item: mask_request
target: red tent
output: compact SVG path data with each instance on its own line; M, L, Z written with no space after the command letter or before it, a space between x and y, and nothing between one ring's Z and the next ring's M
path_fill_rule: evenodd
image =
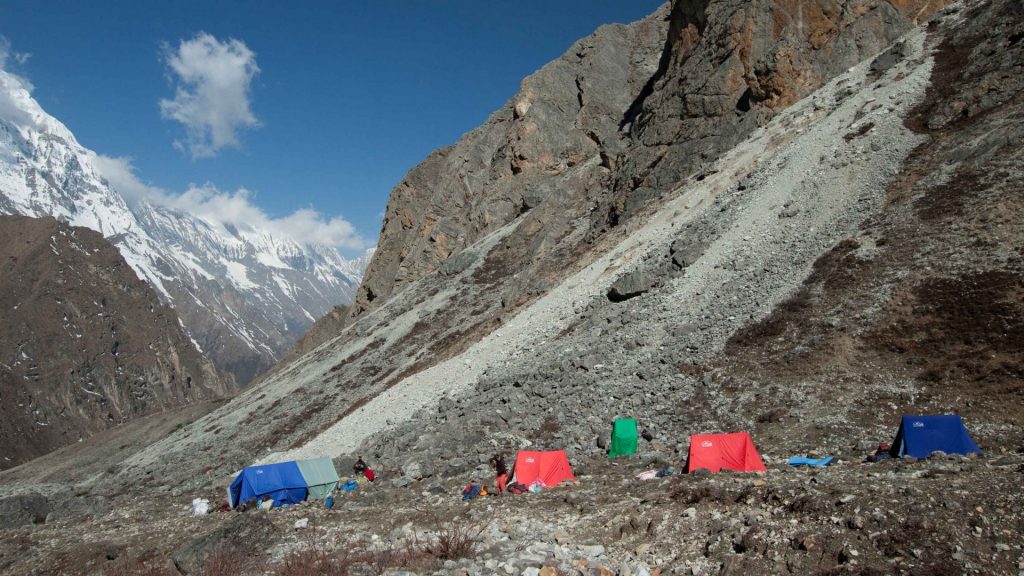
M739 433L720 434L690 435L690 442L688 472L693 472L699 469L704 468L712 472L718 472L723 469L744 472L765 472L766 468L748 432L737 432Z
M534 481L540 480L544 487L554 487L566 480L576 481L566 454L564 450L555 451L518 451L514 467L514 481L529 487Z

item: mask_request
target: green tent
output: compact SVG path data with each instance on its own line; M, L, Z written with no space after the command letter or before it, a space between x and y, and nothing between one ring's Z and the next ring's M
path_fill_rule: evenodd
M638 443L638 431L636 419L630 418L622 418L614 420L609 453L609 458L634 454L636 452Z
M327 457L323 457L315 459L295 461L308 486L308 500L322 500L329 495L339 480L337 472L331 459Z

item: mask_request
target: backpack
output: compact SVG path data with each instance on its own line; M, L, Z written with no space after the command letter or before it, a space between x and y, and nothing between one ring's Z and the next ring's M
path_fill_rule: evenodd
M514 483L507 486L506 491L512 494L522 494L527 492L527 487L520 483Z

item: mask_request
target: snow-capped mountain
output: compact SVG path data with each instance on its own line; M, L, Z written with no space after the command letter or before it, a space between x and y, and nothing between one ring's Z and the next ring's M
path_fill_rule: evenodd
M126 261L174 307L197 346L221 368L233 374L242 385L274 363L314 321L337 305L351 302L371 253L349 261L331 246L302 244L279 233L212 222L176 208L149 201L128 202L102 175L100 156L79 144L71 131L41 108L19 78L0 69L0 213L40 216L50 215L67 222L99 231L119 249Z

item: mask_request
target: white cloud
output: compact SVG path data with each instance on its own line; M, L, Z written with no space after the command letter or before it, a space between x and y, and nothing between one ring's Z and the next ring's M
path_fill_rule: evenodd
M32 55L31 53L22 53L12 51L10 41L4 36L0 34L0 69L7 70L7 63L8 59L12 59L20 66L25 64Z
M240 146L238 135L239 129L259 127L259 121L251 111L250 90L252 81L259 71L254 53L241 40L232 39L222 42L204 31L190 40L181 40L176 51L165 45L164 50L165 63L173 74L177 85L174 98L160 100L161 116L179 122L186 128L186 142L176 141L175 146L181 149L187 148L193 159L213 156L225 146Z
M132 203L142 200L162 204L164 199L167 195L162 189L144 183L137 177L131 158L121 157L112 157L98 154L93 157L94 168L106 179L108 183L128 201Z
M4 36L0 35L0 69L6 70L6 64L11 52L10 53L11 48L10 41Z
M303 208L281 218L273 218L251 201L252 193L244 188L233 192L222 191L210 184L190 187L185 193L175 195L141 181L136 175L130 159L97 155L94 159L94 165L112 187L124 196L130 202L146 201L190 214L229 234L228 225L242 231L267 232L274 236L291 238L302 244L322 244L349 250L363 250L372 244L357 232L350 222L341 217L329 217L309 208Z
M12 59L19 65L24 64L31 54L13 52L9 40L0 34L0 89L0 118L25 126L36 126L36 119L25 109L25 103L34 88L27 78L12 71L8 65L8 61Z

